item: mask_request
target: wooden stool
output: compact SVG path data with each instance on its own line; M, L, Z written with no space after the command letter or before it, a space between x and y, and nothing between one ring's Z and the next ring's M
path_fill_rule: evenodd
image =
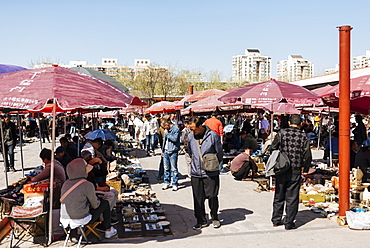
M269 179L267 178L257 178L252 181L254 181L258 183L258 185L256 189L253 189L258 192L264 191L268 191L270 190Z

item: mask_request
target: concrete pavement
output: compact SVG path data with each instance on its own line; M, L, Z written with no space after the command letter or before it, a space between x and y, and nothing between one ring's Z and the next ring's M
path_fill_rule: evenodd
M139 159L149 176L151 184L166 212L167 220L171 221L171 230L173 234L165 237L156 237L117 239L105 240L101 243L88 245L88 247L184 247L193 247L197 246L208 247L339 247L347 247L355 245L361 247L367 247L369 233L365 231L354 231L338 225L334 219L330 220L312 212L301 204L297 219L298 229L286 231L283 226L274 228L270 221L272 209L273 192L263 192L259 193L253 190L258 186L255 182L235 181L230 174L221 175L221 184L219 197L221 228L215 229L209 226L198 232L191 229L196 222L193 216L192 195L190 181L183 176L187 174L184 155L179 155L179 170L182 176L180 180L180 186L177 192L170 190L161 190L161 182L156 182L158 164L160 159L159 152L157 156ZM41 162L38 156L41 147L37 142L24 146L26 168L39 166ZM10 183L22 176L20 172L10 173ZM56 242L51 247L61 247L63 242ZM26 242L20 247L37 247ZM9 244L5 239L0 247L5 247ZM314 151L314 156L320 156L322 151ZM17 160L16 168L20 167ZM3 180L0 174L1 184Z

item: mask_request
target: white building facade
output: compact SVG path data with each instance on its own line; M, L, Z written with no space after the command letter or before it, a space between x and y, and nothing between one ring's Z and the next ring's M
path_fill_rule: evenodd
M245 82L254 83L266 81L271 78L271 58L268 56L261 55L259 49L245 49L245 55L237 55L232 57L232 80L235 82Z
M282 60L277 62L277 79L280 81L290 82L304 79L313 77L314 73L314 66L312 62L305 60L304 59L301 55L289 55L288 60Z
M370 50L367 50L365 55L353 57L353 69L357 69L361 68L370 67Z

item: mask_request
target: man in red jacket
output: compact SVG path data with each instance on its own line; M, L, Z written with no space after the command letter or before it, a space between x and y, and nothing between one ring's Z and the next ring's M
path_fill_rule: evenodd
M221 140L224 135L223 128L223 126L220 120L217 119L217 114L215 113L213 113L211 118L207 119L204 123L204 125L208 126L211 130L217 133L217 135L221 137Z

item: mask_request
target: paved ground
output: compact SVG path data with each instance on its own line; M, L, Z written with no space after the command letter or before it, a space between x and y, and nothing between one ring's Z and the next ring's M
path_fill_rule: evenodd
M191 230L195 220L192 209L192 196L190 182L184 176L180 181L180 189L176 192L169 190L161 191L161 183L156 181L156 175L160 157L158 156L140 159L142 164L149 174L153 190L157 192L158 197L165 209L167 218L171 223L171 228L173 235L165 237L147 238L111 239L98 244L91 245L87 247L116 247L120 246L129 247L193 247L197 246L208 247L349 247L355 244L359 247L368 247L368 231L354 231L347 228L338 226L335 219L330 220L312 212L301 204L297 218L298 229L287 231L282 227L273 228L270 222L273 192L266 192L258 193L253 190L257 185L253 182L235 181L230 174L221 175L221 189L219 197L220 203L220 217L222 225L219 229L208 227L198 231ZM37 142L24 146L26 169L41 164L38 155L41 147ZM179 155L179 170L182 175L187 174L183 155ZM10 182L14 182L21 176L21 172L10 173ZM7 247L10 243L5 239L0 247ZM63 242L56 242L51 247L61 247ZM25 242L21 247L37 247ZM0 175L1 188L4 184L4 175ZM321 152L314 151L314 156L320 156ZM20 168L18 160L16 168Z

